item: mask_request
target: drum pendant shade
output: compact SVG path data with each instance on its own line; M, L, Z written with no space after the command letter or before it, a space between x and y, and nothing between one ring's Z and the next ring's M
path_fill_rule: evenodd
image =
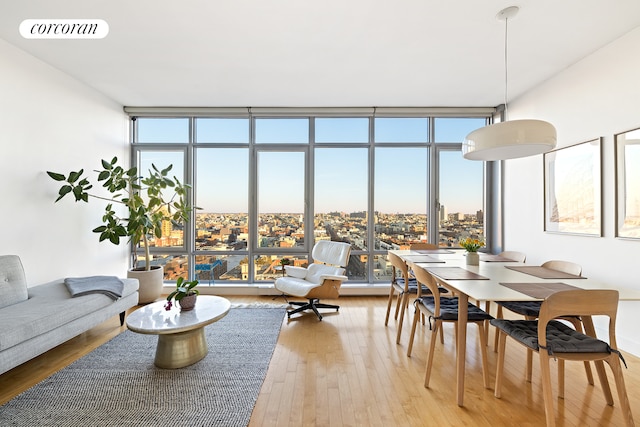
M529 119L500 122L476 130L467 135L462 145L462 150L464 158L471 160L489 161L511 159L530 156L543 153L552 150L556 145L556 130L554 126L546 121Z
M505 70L505 121L487 126L473 131L467 135L462 144L463 157L470 160L491 161L511 159L535 155L547 152L555 148L557 138L555 126L545 121L528 119L510 121L506 120L507 112L507 43L508 37L507 22L516 15L519 9L516 5L501 10L496 16L497 19L505 21L504 66Z

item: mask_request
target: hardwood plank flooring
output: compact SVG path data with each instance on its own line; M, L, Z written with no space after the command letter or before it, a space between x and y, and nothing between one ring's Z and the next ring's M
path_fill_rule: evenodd
M297 315L288 321L286 317L263 385L251 418L250 426L454 426L465 425L498 427L503 426L541 426L545 424L538 360L534 355L533 383L527 383L524 378L525 350L508 339L502 400L493 396L496 356L491 346L488 351L491 389L483 389L477 330L473 325L469 326L467 353L467 371L464 407L457 407L455 395L455 349L453 325L445 325L445 345L437 343L434 358L434 367L428 389L423 386L429 334L428 325L418 325L412 357L405 356L413 313L405 321L401 344L395 344L397 322L392 318L385 328L386 297L342 297L336 302L342 306L338 313L328 311L321 322L313 314ZM28 362L0 376L0 405L123 331L116 316L91 330ZM614 388L614 407L607 406L597 380L595 386L588 386L582 363L566 363L566 399L554 399L558 426L623 426L622 416ZM640 413L640 358L624 353L628 368L624 370L627 392L637 421ZM273 303L270 297L233 296L228 298L233 302L250 302ZM613 388L613 377L607 367L607 373ZM494 333L491 329L489 342L492 347ZM557 375L554 365L552 375Z

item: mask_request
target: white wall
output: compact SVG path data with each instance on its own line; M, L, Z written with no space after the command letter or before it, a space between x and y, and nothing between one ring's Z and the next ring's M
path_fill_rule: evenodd
M115 246L106 242L99 243L97 234L91 232L99 223L104 204L100 203L77 205L70 199L54 204L59 185L45 174L47 170L64 173L82 168L92 171L100 166L100 159L117 156L128 161L128 121L120 105L0 39L0 194L2 206L0 210L0 255L15 254L21 256L29 286L63 277L108 274L125 276L128 265L127 245Z
M557 127L559 148L603 136L603 237L586 237L544 233L543 228L543 155L505 161L505 249L526 252L528 262L539 263L552 259L562 259L579 263L583 266L583 275L622 287L640 289L640 242L615 238L615 197L614 134L640 127L640 58L637 54L640 48L640 27L596 52L513 102L509 106L509 119L532 118L548 120ZM640 310L640 302L622 302L620 308L617 325L618 345L624 350L640 356L640 335L637 330L638 319L634 312Z

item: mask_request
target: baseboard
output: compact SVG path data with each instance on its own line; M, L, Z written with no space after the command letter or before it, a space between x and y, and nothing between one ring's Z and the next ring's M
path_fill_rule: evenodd
M221 295L272 296L277 296L282 293L274 288L273 284L261 284L259 285L214 285L210 286L204 285L199 285L198 289L202 295ZM346 296L380 296L389 294L389 285L359 285L343 285L340 290L340 294ZM163 294L167 294L174 290L175 286L165 286L163 290Z

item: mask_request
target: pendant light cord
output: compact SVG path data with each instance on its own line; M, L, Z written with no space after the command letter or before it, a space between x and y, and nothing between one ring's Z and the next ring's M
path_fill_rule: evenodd
M504 121L508 121L508 109L507 105L508 93L508 84L507 86L508 78L508 22L509 18L505 17L505 24L504 47L504 76L505 80L504 85L504 106L505 112L504 117Z

